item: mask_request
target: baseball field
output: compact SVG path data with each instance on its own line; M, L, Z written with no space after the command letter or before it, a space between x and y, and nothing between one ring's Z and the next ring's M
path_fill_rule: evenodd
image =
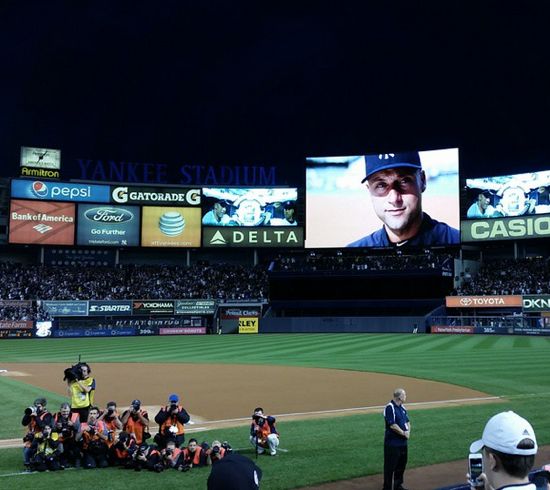
M170 392L178 393L193 422L186 432L200 441L226 440L240 452L254 458L254 452L247 439L251 410L258 405L277 417L282 449L276 457L260 456L257 463L263 470L262 489L287 489L318 486L323 483L362 478L353 488L379 488L379 478L367 476L381 474L384 424L381 412L395 387L405 387L412 426L408 471L413 476L415 468L430 466L431 482L409 487L419 490L462 481L462 462L467 458L469 443L479 437L487 418L501 410L514 410L532 422L540 445L550 444L550 418L545 410L550 398L550 338L502 336L454 336L386 334L283 334L275 335L251 335L13 340L0 341L0 396L2 402L0 436L0 488L35 488L41 484L61 488L125 488L140 485L156 488L183 484L188 488L204 488L210 469L198 468L184 474L169 470L161 474L114 469L84 471L71 469L58 473L22 474L22 453L17 445L25 431L20 423L23 411L37 396L45 396L53 413L66 398L62 371L80 358L90 364L97 383L96 402L101 406L114 399L123 410L137 397L149 411L151 420Z

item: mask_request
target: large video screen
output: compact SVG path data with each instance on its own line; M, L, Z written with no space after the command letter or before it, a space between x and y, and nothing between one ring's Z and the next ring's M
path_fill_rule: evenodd
M424 247L456 245L460 243L459 168L459 153L457 148L448 149L394 153L328 157L310 157L306 159L306 248L383 247Z
M10 206L9 235L8 242L14 244L62 245L74 245L75 215L75 204L62 202L42 202L12 199Z
M79 204L78 209L77 245L106 246L139 246L140 207L136 206L100 205Z
M203 247L303 247L303 199L299 199L298 188L203 188L202 205Z
M518 174L480 178L466 178L464 197L461 210L461 229L464 242L474 242L480 240L492 240L523 239L550 236L550 170Z

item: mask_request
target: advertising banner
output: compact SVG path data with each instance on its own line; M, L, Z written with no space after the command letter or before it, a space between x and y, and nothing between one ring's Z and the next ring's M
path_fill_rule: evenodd
M215 313L217 301L213 300L176 300L175 313L178 314L190 314L194 315L201 314L208 314L210 315Z
M32 306L32 301L28 300L4 300L0 299L0 307L17 307L26 308Z
M0 338L19 338L32 337L33 321L15 320L0 320Z
M244 317L249 318L257 318L261 316L261 307L242 307L237 306L233 307L224 307L220 308L220 320L238 320Z
M132 336L136 335L135 328L129 327L119 328L87 329L61 329L53 331L53 337L63 338L70 337L105 337L128 336Z
M206 327L180 327L176 328L159 328L159 335L201 335L206 334Z
M89 300L89 315L92 316L99 315L103 316L124 315L128 315L132 313L132 301L109 301Z
M474 326L464 326L442 325L433 325L431 328L431 333L442 334L474 334Z
M446 296L446 306L456 308L484 308L507 307L522 307L522 296L518 295L495 295L491 296Z
M40 200L89 202L108 203L110 200L110 187L105 185L67 183L47 181L47 182L17 179L13 179L11 183L11 198L18 198Z
M140 210L138 206L101 206L85 204L80 204L78 210L77 245L84 245L117 246L139 246L139 236Z
M156 300L141 300L137 301L133 301L133 314L138 315L161 314L174 314L174 301Z
M88 316L88 302L76 300L74 301L66 300L64 301L42 301L41 304L44 310L49 313L52 317L63 316Z
M15 329L32 329L33 327L33 323L32 321L22 320L0 320L0 329L8 329L6 330Z
M19 200L12 200L10 208L9 233L9 243L51 245L74 245L75 211L75 204L69 203L43 202L35 202Z
M188 207L155 207L145 206L142 211L143 215L142 221L141 244L145 247L200 247L201 241L201 228L200 224L201 216L201 209L198 207L194 208Z
M461 225L462 241L469 242L495 240L512 240L532 238L542 238L550 236L550 216L531 216L507 218L481 219L470 221L462 221Z
M131 204L193 206L201 206L201 190L197 188L154 187L116 186L118 187L111 186L111 198L113 203Z
M550 336L550 328L525 327L518 326L513 327L514 334L526 335L545 336Z
M550 295L523 295L523 311L528 312L550 312Z
M258 318L244 317L239 319L238 328L238 334L258 334L259 320Z
M240 228L229 226L225 227L203 227L203 246L208 247L303 247L304 241L304 237L303 228L298 226L292 227L276 227Z

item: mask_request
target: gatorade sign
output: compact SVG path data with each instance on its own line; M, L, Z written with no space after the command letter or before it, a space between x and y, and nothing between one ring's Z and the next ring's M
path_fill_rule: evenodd
M257 334L259 325L259 319L256 317L242 317L238 319L239 334Z

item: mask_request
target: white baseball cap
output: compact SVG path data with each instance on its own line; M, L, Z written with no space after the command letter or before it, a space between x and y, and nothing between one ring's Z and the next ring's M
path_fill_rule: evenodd
M506 454L515 455L536 455L538 448L534 431L531 425L528 421L512 411L507 411L494 415L487 423L483 432L482 439L473 442L470 447L470 453L478 453L484 446ZM531 439L534 444L534 448L526 449L520 449L516 446L524 439Z

